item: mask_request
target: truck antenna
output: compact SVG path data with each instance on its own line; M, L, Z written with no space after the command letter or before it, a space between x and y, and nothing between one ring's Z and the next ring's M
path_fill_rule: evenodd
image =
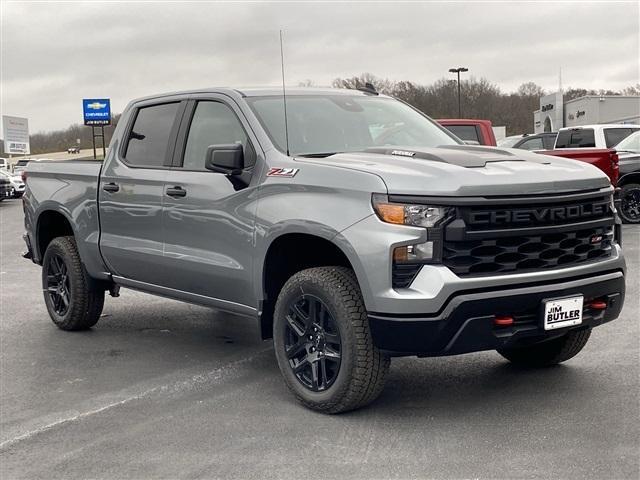
M286 151L287 156L290 156L289 143L288 131L287 108L286 96L285 79L284 59L283 48L283 33L280 29L280 43L281 61L282 83L283 98L284 118L285 135Z

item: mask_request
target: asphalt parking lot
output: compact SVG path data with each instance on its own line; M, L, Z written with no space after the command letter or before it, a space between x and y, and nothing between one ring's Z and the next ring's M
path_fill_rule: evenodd
M197 307L129 291L117 299L107 298L102 320L90 332L68 333L56 329L47 316L40 289L40 268L21 258L22 208L19 200L0 202L0 477L4 480L19 478L224 478L253 479L280 478L553 478L636 479L640 474L639 339L640 227L624 227L624 244L628 263L627 300L621 319L595 330L585 350L566 364L545 370L522 370L511 366L494 351L446 358L393 360L388 385L378 401L367 409L338 416L324 416L299 407L281 381L270 343L257 341L251 322Z

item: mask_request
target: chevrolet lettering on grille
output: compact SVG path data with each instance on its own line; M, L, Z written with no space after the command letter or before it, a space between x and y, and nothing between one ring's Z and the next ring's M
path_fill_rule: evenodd
M545 223L604 216L609 213L610 205L609 200L605 202L575 205L533 208L529 209L520 209L481 211L475 211L469 212L469 216L467 222L472 225L508 224L517 223Z

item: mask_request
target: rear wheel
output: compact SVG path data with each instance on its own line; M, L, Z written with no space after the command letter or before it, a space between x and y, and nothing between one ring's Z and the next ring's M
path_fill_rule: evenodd
M622 219L626 223L630 223L635 224L640 223L640 184L629 183L621 187L620 196L620 211L619 213Z
M61 330L80 330L87 329L96 324L102 311L104 300L104 291L92 289L90 280L80 258L75 241L72 237L56 237L49 245L43 258L42 281L45 303L49 314L52 320Z
M555 365L565 361L575 356L584 348L591 334L591 330L576 330L570 331L561 337L537 344L515 348L503 349L496 350L504 357L515 364L528 367L545 367Z
M343 267L318 267L299 272L289 279L281 291L276 304L274 316L274 344L279 367L288 387L301 403L311 409L327 413L338 413L359 408L373 401L382 391L390 362L373 344L369 329L367 315L355 276L351 270Z

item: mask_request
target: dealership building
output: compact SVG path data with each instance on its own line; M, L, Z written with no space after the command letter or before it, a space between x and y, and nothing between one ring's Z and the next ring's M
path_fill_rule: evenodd
M534 133L557 131L559 128L594 124L616 123L625 124L640 124L640 96L602 95L589 95L564 102L562 91L540 97L540 108L533 113L534 121Z

